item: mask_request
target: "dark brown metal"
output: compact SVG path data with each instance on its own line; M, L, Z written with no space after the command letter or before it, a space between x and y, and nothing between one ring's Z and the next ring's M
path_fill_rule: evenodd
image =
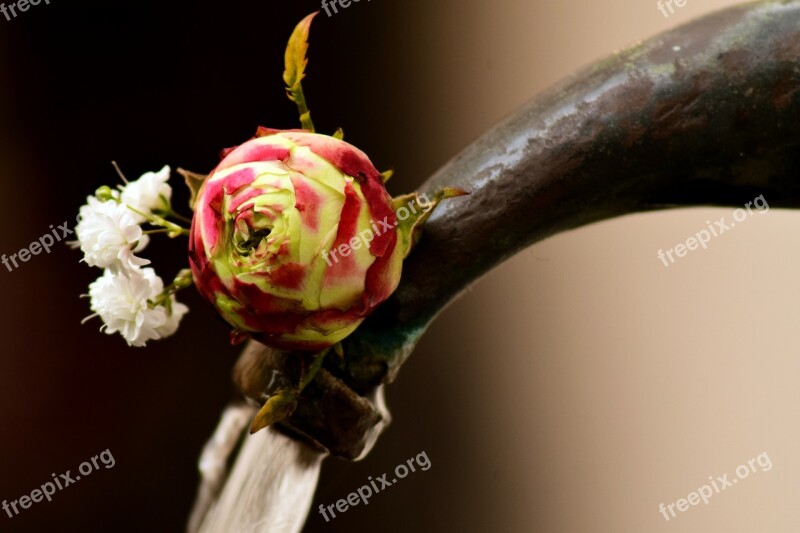
M405 263L400 288L344 344L347 356L342 363L331 357L326 369L360 395L369 394L377 385L392 381L430 322L459 293L494 266L533 243L557 233L611 217L665 208L700 205L741 205L762 193L772 207L800 207L800 1L768 1L724 10L655 37L634 48L601 61L539 97L479 139L427 181L421 189L429 193L444 186L460 187L472 194L443 202L427 223L423 239ZM289 423L324 432L324 427L344 427L332 412L320 422L321 410L295 414ZM335 445L339 451L368 442L361 426ZM364 408L356 396L352 408Z
M281 430L302 440L319 451L328 451L334 455L353 460L358 458L371 443L373 430L389 423L389 415L378 398L383 392L377 387L367 397L361 396L339 379L323 368L301 394L294 414L280 425ZM283 352L268 348L254 341L247 346L234 367L234 379L244 395L262 405L275 392L283 388L290 388L300 380L303 366L309 363L309 356Z

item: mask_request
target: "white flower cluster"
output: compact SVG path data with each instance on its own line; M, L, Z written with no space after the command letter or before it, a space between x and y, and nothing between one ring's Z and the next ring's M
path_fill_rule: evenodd
M116 190L107 189L105 195L88 197L85 205L80 208L79 222L76 227L77 243L84 255L83 261L89 265L105 269L103 275L89 286L91 310L105 322L102 328L107 334L120 333L130 346L144 346L148 340L156 340L172 335L177 329L180 321L189 308L176 301L174 294L165 294L163 281L152 268L141 268L151 262L135 255L147 246L150 237L143 232L141 224L153 220L154 213L160 215L169 212L172 189L167 182L170 175L170 168L166 166L156 173L150 172Z

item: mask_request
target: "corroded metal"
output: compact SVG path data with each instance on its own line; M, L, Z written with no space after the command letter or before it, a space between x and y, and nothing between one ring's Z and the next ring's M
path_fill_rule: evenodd
M364 396L358 394L341 380L323 368L300 396L297 408L292 416L280 425L280 429L293 436L302 440L320 452L327 451L334 455L353 460L359 458L372 444L380 429L391 420L384 406L381 387L374 388ZM259 404L265 403L269 396L280 389L291 386L299 381L304 367L310 364L310 356L277 351L252 340L241 355L234 369L234 379L244 395Z

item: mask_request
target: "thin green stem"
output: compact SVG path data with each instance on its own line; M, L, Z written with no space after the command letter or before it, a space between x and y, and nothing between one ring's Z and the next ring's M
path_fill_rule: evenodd
M167 233L169 237L174 238L183 235L189 235L190 231L186 228L167 220L162 216L145 213L127 204L125 204L127 208L145 218L150 224L168 229Z
M149 230L143 230L142 233L143 235L162 234L167 233L171 233L175 230L164 228L161 229ZM184 231L187 236L189 234L189 230L184 230L182 230L183 233Z
M331 348L327 348L314 355L311 364L308 369L304 374L297 388L297 392L298 394L303 391L308 384L312 381L322 367L326 355L327 355Z
M297 105L300 116L301 127L311 132L315 132L315 128L305 98L301 82L298 82L291 90L293 98Z
M190 287L193 281L192 274L190 269L182 269L176 276L172 283L164 289L160 295L156 299L151 302L152 307L157 307L162 305L170 299L172 295L185 288Z
M189 223L190 225L192 221L191 219L180 214L174 211L170 208L165 214L165 216L170 216L182 222Z

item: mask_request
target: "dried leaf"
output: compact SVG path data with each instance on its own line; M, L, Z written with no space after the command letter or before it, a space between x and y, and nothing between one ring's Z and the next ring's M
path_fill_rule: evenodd
M198 193L203 184L208 177L209 176L195 173L178 167L177 172L184 177L185 182L190 191L190 196L189 205L192 210L194 210L195 205Z

